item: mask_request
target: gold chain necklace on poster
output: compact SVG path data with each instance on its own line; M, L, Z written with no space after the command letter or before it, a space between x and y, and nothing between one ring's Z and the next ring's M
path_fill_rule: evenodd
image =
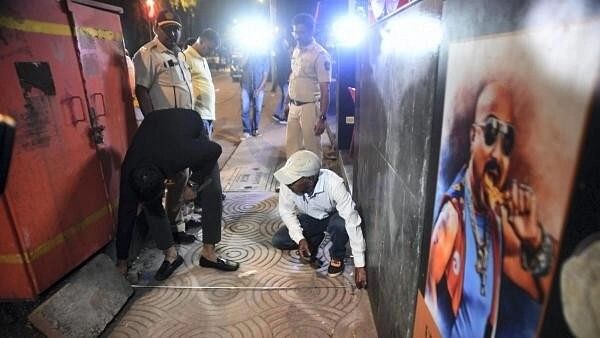
M488 258L487 231L484 230L483 236L480 236L474 209L470 184L466 178L464 184L465 186L465 212L469 214L471 226L476 243L477 249L476 251L477 257L475 268L480 278L480 294L485 297L486 291L487 270Z

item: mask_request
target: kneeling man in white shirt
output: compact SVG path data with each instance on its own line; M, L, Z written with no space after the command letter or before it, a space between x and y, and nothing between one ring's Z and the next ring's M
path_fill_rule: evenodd
M284 250L299 249L300 256L309 260L314 261L320 244L326 230L331 236L332 246L330 251L331 261L328 270L328 276L333 277L343 274L344 269L345 244L349 241L354 259L355 271L355 281L358 288L366 288L367 281L364 252L366 246L360 225L362 221L355 208L355 204L341 177L327 169L321 169L321 162L318 156L311 151L301 150L291 155L284 166L273 175L280 182L279 205L279 213L285 225L274 234L272 242L275 247Z

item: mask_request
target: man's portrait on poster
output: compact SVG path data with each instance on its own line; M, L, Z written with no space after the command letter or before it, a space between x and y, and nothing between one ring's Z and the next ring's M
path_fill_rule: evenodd
M589 105L596 82L598 48L587 54L577 52L586 48L580 38L595 29L594 24L573 27L560 38L573 48L554 48L557 41L540 39L537 32L519 32L454 43L449 46L438 175L424 296L426 305L442 337L532 337L536 334L550 290L573 183ZM544 56L561 66L548 68L531 54L532 42L543 43Z

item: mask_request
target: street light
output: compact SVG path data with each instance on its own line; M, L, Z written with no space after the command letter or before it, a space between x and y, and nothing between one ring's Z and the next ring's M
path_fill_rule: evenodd
M355 15L347 15L337 19L332 26L332 34L338 46L353 47L361 43L367 31L367 25L365 20Z
M232 27L233 38L237 45L242 51L249 52L267 53L270 51L272 42L274 37L274 29L267 20L261 17L247 17L239 20L239 22Z
M149 21L151 21L155 18L156 14L156 5L154 0L146 0L145 2L146 12L146 16Z

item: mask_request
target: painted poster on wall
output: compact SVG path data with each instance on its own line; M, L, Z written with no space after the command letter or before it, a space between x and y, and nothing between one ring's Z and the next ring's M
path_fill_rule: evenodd
M469 337L535 337L542 319L556 263L578 161L579 152L584 135L592 97L598 85L600 68L600 45L589 40L600 32L600 19L577 23L483 37L449 44L441 145L432 233L425 286L420 290L414 336Z

